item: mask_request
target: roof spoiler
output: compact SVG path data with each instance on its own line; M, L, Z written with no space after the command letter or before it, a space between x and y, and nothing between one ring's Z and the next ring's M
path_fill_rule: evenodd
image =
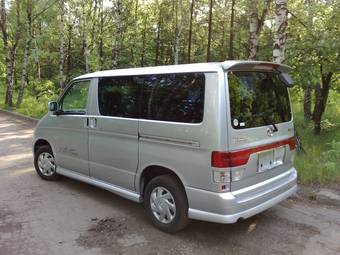
M287 87L292 87L294 86L294 82L293 80L288 73L291 68L287 65L279 64L271 62L255 61L224 61L226 62L222 62L222 66L225 71L237 71L262 70L277 71L279 72L278 77Z
M237 71L248 70L271 70L278 71L282 73L288 73L291 68L288 66L283 64L279 64L271 62L261 61L224 61L226 62L222 62L222 66L225 71L234 71L239 70Z

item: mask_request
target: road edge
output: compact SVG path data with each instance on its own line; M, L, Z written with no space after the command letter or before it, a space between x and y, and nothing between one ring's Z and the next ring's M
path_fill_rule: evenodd
M0 113L4 113L5 114L10 115L19 119L25 121L29 122L33 124L38 124L36 123L40 120L39 119L33 118L16 112L7 110L0 108Z

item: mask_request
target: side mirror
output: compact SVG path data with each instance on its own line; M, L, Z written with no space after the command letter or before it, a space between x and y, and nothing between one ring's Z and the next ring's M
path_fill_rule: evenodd
M58 109L58 103L54 101L50 102L48 104L48 110L52 112L56 112Z
M293 80L289 74L287 73L280 73L278 76L278 77L280 80L282 82L288 87L290 88L294 86L295 85Z

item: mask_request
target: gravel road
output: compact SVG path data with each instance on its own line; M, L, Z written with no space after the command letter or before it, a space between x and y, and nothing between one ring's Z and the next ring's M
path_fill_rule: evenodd
M340 208L323 206L298 199L289 199L257 216L231 225L225 225L194 221L183 231L175 235L168 235L157 230L148 222L142 206L126 200L108 192L79 182L64 178L56 182L47 182L40 179L35 172L32 162L31 142L34 125L0 111L0 255L27 255L122 254L261 254L340 254Z

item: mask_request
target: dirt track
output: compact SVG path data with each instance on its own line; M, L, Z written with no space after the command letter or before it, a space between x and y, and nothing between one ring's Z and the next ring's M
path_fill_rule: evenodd
M106 191L75 181L65 178L57 182L42 181L36 174L32 164L31 141L33 125L0 112L0 255L9 255L30 254L34 255L112 254L257 254L340 254L340 208L320 206L303 201L290 199L259 215L244 221L231 225L223 225L196 221L192 221L189 227L179 234L169 235L158 231L148 222L142 206L121 198Z

